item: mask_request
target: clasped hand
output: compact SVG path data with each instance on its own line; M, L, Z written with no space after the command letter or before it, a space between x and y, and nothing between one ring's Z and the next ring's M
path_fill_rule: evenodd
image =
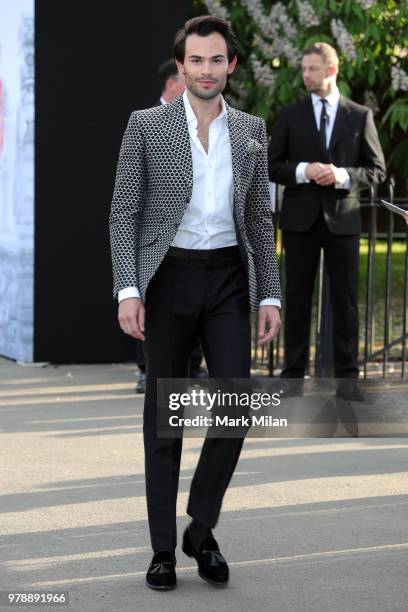
M305 174L308 179L313 181L322 186L327 186L335 184L337 182L341 182L341 178L339 174L339 168L332 164L325 164L318 162L310 163L306 166Z

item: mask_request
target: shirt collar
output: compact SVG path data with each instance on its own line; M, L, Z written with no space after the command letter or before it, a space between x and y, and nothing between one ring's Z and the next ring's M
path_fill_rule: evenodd
M327 102L329 106L336 107L339 101L340 95L340 93L337 87L335 87L332 93L324 97ZM313 92L311 95L313 104L316 105L322 98Z
M182 97L184 103L187 121L188 124L195 122L197 122L197 119L192 108L187 95L187 90L185 90ZM215 121L220 119L226 115L226 106L225 101L222 95L220 95L222 108L221 113L213 120Z
M161 96L160 99L161 104L164 105L168 104L166 100L165 100L163 96Z

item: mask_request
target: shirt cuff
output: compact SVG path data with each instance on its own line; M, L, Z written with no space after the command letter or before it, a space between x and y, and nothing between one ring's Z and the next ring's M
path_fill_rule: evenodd
M128 287L118 291L118 302L120 302L125 299L128 298L140 298L140 294L138 289L135 287Z
M346 169L344 168L338 168L338 172L340 175L340 180L335 183L335 188L338 189L346 189L346 190L350 189L351 183L350 177Z
M260 306L264 306L269 305L275 306L279 308L281 308L281 302L279 299L273 298L266 298L260 301Z
M311 179L307 179L306 175L305 173L308 162L300 162L297 166L295 171L296 175L296 182L299 183L309 183Z

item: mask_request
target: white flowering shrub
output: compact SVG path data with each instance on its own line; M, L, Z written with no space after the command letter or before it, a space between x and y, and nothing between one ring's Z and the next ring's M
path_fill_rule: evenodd
M279 107L296 100L305 94L299 67L302 49L318 41L328 42L337 49L340 59L339 88L342 93L358 102L369 106L373 110L388 163L394 173L406 179L408 170L408 0L279 0L193 0L193 15L211 14L230 20L239 40L239 67L231 78L227 97L231 104L263 117L270 126Z

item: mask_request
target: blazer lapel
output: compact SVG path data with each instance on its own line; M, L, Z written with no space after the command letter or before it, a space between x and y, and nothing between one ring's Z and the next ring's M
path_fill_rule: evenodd
M244 213L244 204L242 196L242 190L241 177L242 167L245 162L248 145L248 141L250 137L245 127L240 120L234 109L226 103L227 117L228 126L231 146L232 163L234 192L234 206L240 220L243 221Z
M186 119L184 103L181 95L173 102L165 106L167 111L163 123L163 129L173 154L172 156L174 163L178 164L182 175L186 183L187 193L187 200L191 199L193 187L193 170L191 149L190 138Z
M349 113L349 107L347 103L347 99L342 96L340 96L339 102L336 114L335 120L331 137L329 145L329 151L332 152L335 147L339 137L343 130L347 122L347 118Z

